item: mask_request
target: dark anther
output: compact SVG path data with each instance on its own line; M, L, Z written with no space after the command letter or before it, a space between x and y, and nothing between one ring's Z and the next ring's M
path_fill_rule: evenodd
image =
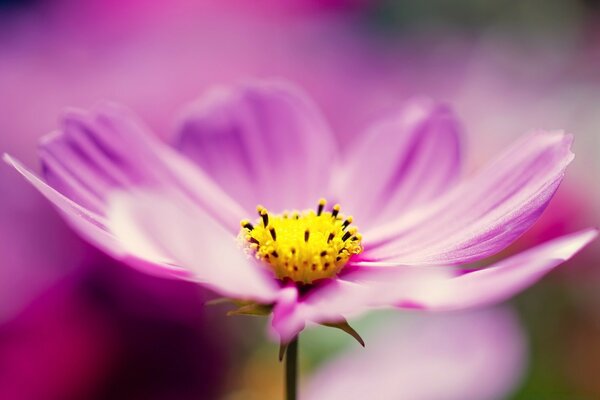
M273 251L272 250L271 255L276 258L278 257L278 253L275 251Z
M249 223L244 224L244 226L243 227L251 231L251 230L255 229L254 228L252 224L248 222Z
M298 271L298 266L294 265L293 267L294 271Z
M324 270L327 270L330 264L329 263L325 263L324 266Z
M345 241L353 235L351 234L353 233L347 232L343 235L342 240Z
M321 252L320 255L321 257L325 257L327 255L327 251L325 250Z
M325 205L323 202L320 202L317 209L317 216L320 216L321 215Z
M263 214L262 212L261 215L264 227L267 227L269 222L268 212L267 214L266 210Z
M249 240L250 243L254 243L258 245L260 245L260 243L256 238L252 237Z
M307 242L308 242L310 234L309 230L306 230L304 236L304 241Z
M351 223L350 220L346 219L342 225L342 229L346 229L349 225Z
M337 256L336 259L336 261L340 261L342 257L341 256Z
M296 252L296 250L293 246L290 250L292 254L295 254Z
M335 235L334 233L330 233L327 240L328 243L333 239Z
M337 216L340 210L340 209L336 207L334 208L333 209L331 213L333 218L335 219Z
M276 232L274 227L271 227L269 230L270 233L274 241L275 239L276 241Z

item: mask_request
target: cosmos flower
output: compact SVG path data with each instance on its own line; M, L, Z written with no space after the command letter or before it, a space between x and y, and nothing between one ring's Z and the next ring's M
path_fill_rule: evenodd
M385 320L363 333L369 344L365 349L352 349L327 362L311 376L305 389L303 398L308 400L333 399L363 399L371 397L376 393L377 399L386 400L398 399L415 400L505 399L518 386L525 371L527 360L527 347L525 337L517 319L511 310L499 308L466 313L449 314L405 314L385 315ZM365 378L365 371L376 371Z
M459 124L446 106L420 100L375 125L353 145L343 144L341 153L317 108L298 90L283 82L264 82L214 90L183 112L173 146L165 145L128 111L107 103L91 111L67 110L61 128L41 141L40 154L44 179L38 178L10 156L4 157L61 210L65 218L81 235L115 257L152 273L194 280L229 298L243 302L239 313L272 313L272 326L283 342L293 339L308 323L345 323L345 318L375 307L394 307L435 311L470 308L502 301L528 286L583 247L597 235L592 228L556 239L481 269L471 264L503 250L535 222L554 194L573 155L570 150L572 137L559 132L535 132L526 136L477 173L460 180L463 157Z

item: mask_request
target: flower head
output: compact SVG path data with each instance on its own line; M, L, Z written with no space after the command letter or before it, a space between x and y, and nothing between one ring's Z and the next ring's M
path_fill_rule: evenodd
M68 111L61 129L41 142L43 181L7 155L6 159L59 208L69 223L89 240L116 257L151 272L194 280L226 296L265 305L273 312L273 329L287 342L309 323L332 323L374 307L393 306L412 309L441 310L469 308L501 301L531 284L554 267L569 258L597 235L593 228L562 237L482 269L469 269L460 266L483 259L503 250L534 223L552 197L574 155L570 152L571 136L558 132L535 132L528 135L477 174L461 179L460 125L448 107L421 100L374 126L344 153L339 152L329 129L316 107L302 93L281 82L268 82L212 91L183 114L173 147L161 143L130 113L115 105L100 105L91 112ZM323 198L334 200L328 207Z

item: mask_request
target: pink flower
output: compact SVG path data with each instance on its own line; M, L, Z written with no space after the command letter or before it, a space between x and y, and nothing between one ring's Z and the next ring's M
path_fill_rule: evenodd
M68 110L61 129L42 140L40 151L44 176L41 180L8 155L6 159L59 208L69 223L86 238L115 257L152 273L194 280L228 297L256 302L273 311L273 327L284 342L291 339L309 323L337 322L371 308L391 306L435 311L471 308L501 301L530 285L591 241L598 233L592 228L555 239L479 270L464 265L489 257L506 247L530 227L546 207L572 158L571 137L560 132L536 132L529 134L478 173L460 180L462 153L459 124L447 106L419 101L376 125L343 154L339 154L332 135L316 107L298 91L283 83L269 82L213 91L183 113L173 148L162 143L130 113L114 105L102 105L90 112ZM324 197L340 203L332 207L317 199ZM258 204L259 217L252 218Z
M309 381L303 398L312 400L331 399L366 399L376 394L376 398L382 400L402 399L407 400L454 400L471 399L486 400L506 398L519 384L524 372L527 359L527 348L525 338L517 319L508 309L494 309L469 313L462 313L455 315L422 315L401 318L390 316L375 329L363 333L369 344L365 349L353 349L321 367ZM365 371L370 371L367 378Z

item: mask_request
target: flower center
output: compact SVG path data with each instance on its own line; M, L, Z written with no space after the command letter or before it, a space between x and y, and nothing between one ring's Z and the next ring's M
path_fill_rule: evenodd
M345 218L340 212L339 204L334 205L330 211L325 211L326 200L320 199L316 212L312 210L301 212L285 212L280 215L271 214L262 206L257 206L259 217L254 225L248 220L241 221L240 236L251 253L258 259L269 265L279 279L290 279L296 282L311 283L319 279L330 278L339 273L352 255L358 254L362 251L361 242L362 238L355 227L351 226L352 217Z

